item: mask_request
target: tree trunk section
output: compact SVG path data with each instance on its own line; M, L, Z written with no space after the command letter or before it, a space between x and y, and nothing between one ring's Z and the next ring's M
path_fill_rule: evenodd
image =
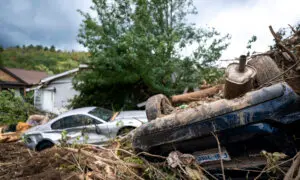
M223 90L223 85L218 85L216 86L202 90L190 93L188 93L180 95L173 95L171 99L172 103L181 103L194 101L198 101L205 97L207 97L212 96L216 94L221 90Z

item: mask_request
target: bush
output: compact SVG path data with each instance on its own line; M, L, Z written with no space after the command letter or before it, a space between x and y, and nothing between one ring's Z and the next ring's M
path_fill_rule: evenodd
M21 121L26 121L28 117L29 114L34 111L34 107L30 104L26 102L21 98L23 97L16 97L14 91L9 91L5 90L0 92L0 123L1 125L6 124L15 124Z

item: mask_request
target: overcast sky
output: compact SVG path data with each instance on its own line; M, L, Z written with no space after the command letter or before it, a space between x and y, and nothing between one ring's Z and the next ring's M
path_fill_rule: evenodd
M265 51L272 42L272 37L267 26L272 25L276 31L279 27L285 27L289 24L294 24L300 21L300 0L194 0L194 3L197 8L199 13L197 16L188 18L190 21L195 23L199 26L206 26L215 27L219 32L232 34L231 44L222 57L224 59L237 57L241 54L246 52L247 41L251 38L252 35L256 35L258 39L254 45L253 50L260 52ZM79 26L82 19L76 9L87 11L91 5L91 0L9 0L11 1L0 0L0 44L6 47L15 45L32 44L36 45L40 44L49 46L54 45L59 49L68 50L85 50L76 40Z

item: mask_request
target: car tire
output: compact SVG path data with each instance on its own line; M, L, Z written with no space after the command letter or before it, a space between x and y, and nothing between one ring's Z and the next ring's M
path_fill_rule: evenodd
M48 141L43 141L39 143L36 147L36 151L41 151L46 149L49 148L53 147L54 145L52 142Z
M162 115L166 115L171 114L174 109L175 109L172 105L168 98L165 95L161 94L157 94L159 95L155 95L149 98L146 103L146 113L148 121L151 121L162 116Z
M122 128L118 131L117 136L123 136L127 134L131 131L135 129L135 127L124 127Z

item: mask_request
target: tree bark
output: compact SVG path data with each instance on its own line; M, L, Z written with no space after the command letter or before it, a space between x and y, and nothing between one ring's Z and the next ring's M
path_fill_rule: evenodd
M202 90L190 93L188 93L180 95L175 95L171 97L172 104L173 103L180 103L184 102L197 101L203 99L201 98L212 96L216 94L221 90L223 89L223 85L217 85L203 90Z

